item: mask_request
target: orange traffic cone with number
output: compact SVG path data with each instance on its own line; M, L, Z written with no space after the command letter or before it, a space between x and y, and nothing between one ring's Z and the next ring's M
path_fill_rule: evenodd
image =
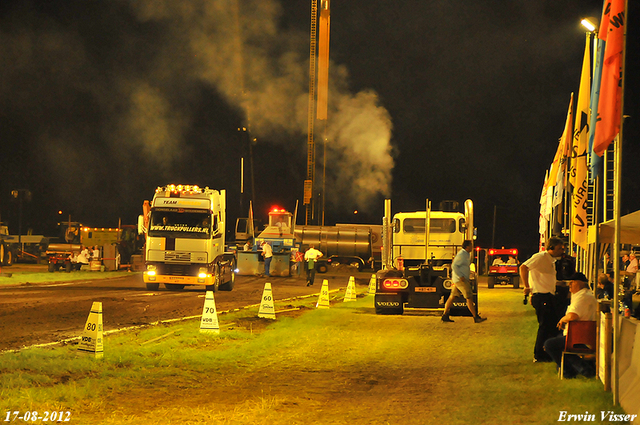
M376 275L372 273L369 284L368 291L367 295L375 295L376 291Z
M321 290L317 303L316 307L319 308L329 308L330 306L329 297L329 293L328 280L324 278Z
M103 327L102 306L102 302L93 302L89 316L86 322L85 326L78 349L80 351L94 354L96 358L103 358Z
M219 324L218 320L213 291L207 291L205 296L205 300L201 320L200 333L212 333L219 334L220 332Z
M276 320L274 301L272 293L271 283L266 282L263 292L262 299L258 314L258 317L262 318L266 318Z
M356 301L356 295L355 280L353 276L352 275L349 279L348 285L346 291L344 299L344 302Z

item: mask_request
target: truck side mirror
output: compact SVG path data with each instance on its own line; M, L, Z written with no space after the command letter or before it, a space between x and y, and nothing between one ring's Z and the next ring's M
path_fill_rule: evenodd
M146 233L146 229L144 229L144 217L141 215L139 215L138 218L138 234L142 234Z

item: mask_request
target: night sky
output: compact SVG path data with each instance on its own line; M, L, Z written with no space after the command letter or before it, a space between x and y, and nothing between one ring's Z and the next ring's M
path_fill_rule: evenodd
M307 168L307 123L310 2L287 0L4 1L0 3L0 138L0 220L9 222L11 233L18 234L19 207L9 194L16 189L29 189L32 201L23 203L22 230L52 236L56 221L68 219L99 227L136 223L144 199L150 199L156 187L170 183L197 184L227 191L229 229L237 216L245 216L251 194L249 139L253 154L255 216L264 219L270 206L277 205L292 210L302 197ZM577 96L585 39L582 17L601 17L602 1L556 0L503 2L490 0L430 1L334 0L331 5L329 120L315 127L319 149L322 135L327 137L326 222L381 223L384 198L391 198L393 212L423 210L428 197L436 210L441 200L474 200L479 246L490 246L496 209L495 246L517 247L526 254L536 251L540 190L563 130L571 91ZM623 214L640 208L638 160L640 135L638 66L640 10L629 2L625 107L623 183ZM240 157L245 157L245 196L240 195ZM304 210L300 206L298 223L303 222Z

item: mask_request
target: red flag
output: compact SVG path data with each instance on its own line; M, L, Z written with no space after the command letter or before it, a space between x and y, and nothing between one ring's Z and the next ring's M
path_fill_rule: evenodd
M603 12L602 23L599 38L606 40L606 45L603 64L598 107L598 116L596 124L593 150L599 157L606 150L620 130L622 87L622 54L624 42L625 20L624 0L612 0L606 2Z

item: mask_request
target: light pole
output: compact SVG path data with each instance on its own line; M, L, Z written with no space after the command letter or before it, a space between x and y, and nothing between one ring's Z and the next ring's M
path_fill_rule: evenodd
M19 204L19 224L18 235L19 237L18 242L22 251L23 249L21 241L22 210L22 206L23 200L27 201L27 202L31 201L32 194L29 190L25 189L16 189L11 192L13 198L17 200Z

